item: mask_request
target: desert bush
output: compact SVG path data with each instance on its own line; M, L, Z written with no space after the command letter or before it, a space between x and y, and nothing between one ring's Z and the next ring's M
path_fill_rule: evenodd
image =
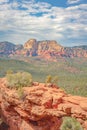
M52 81L52 77L53 76L49 75L46 77L46 81L44 82L48 83L51 83Z
M46 78L45 83L47 84L51 83L49 84L53 84L57 85L58 81L58 76L54 76L48 75Z
M63 120L63 122L60 128L60 130L83 130L82 126L81 125L75 118L69 117L64 117Z
M13 74L13 71L9 69L9 70L6 71L6 74Z
M30 86L32 85L32 77L30 73L26 72L19 72L15 73L9 73L6 75L7 81L7 86L11 88L17 88L17 89L21 87Z

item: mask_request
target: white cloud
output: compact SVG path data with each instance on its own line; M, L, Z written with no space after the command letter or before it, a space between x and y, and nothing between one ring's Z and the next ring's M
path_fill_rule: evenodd
M82 0L68 0L67 3L70 4L75 4L81 1Z
M71 6L66 8L58 7L52 7L50 4L42 2L35 3L35 1L24 1L22 0L22 3L17 3L19 2L15 1L12 3L6 3L1 5L0 8L0 31L4 32L4 34L3 38L5 37L6 39L4 40L8 40L11 41L15 43L23 43L30 38L36 38L40 40L47 39L52 39L56 40L60 42L65 42L65 39L84 39L86 38L87 30L87 13L86 8L87 10L87 4L81 4L77 6ZM22 9L23 8L25 8L25 10ZM21 10L19 9L20 8L21 8ZM38 14L39 13L41 14ZM79 43L79 40L78 41Z
M0 0L0 4L6 3L10 1L8 0Z

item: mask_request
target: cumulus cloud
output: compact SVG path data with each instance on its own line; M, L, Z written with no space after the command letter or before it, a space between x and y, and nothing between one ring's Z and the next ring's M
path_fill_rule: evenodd
M67 3L70 4L75 4L81 1L82 0L68 0Z
M5 3L0 6L0 34L3 34L3 36L1 35L0 39L4 39L4 36L6 39L4 40L8 40L15 43L23 43L30 38L36 38L39 40L48 39L53 40L53 39L58 41L61 43L65 43L66 41L67 45L70 41L70 39L74 41L75 39L79 42L82 42L83 39L86 39L87 29L87 6L86 4L82 4L75 6L71 6L66 8L58 7L54 7L51 5L47 3L43 2L37 2L37 3L33 0L32 1L22 0L22 2L18 2L16 1L9 3Z

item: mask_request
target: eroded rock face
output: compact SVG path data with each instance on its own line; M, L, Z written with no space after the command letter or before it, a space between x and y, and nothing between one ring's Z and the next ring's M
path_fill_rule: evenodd
M26 55L29 56L27 55L32 56L37 56L35 55L40 56L46 59L52 59L52 57L57 58L54 56L58 55L56 56L61 56L63 48L61 45L60 45L55 41L47 41L49 40L43 41L38 41L35 39L32 39L28 40L24 45L24 49L26 53L27 51Z
M39 56L41 52L49 51L50 52L61 52L61 49L64 48L55 41L41 41L40 43L39 41L38 54Z
M50 60L54 60L54 61L58 58L56 57L61 57L61 56L63 52L64 48L55 41L51 41L48 40L44 41L40 41L38 44L38 52L37 50L38 56L40 56L45 59Z
M60 130L60 128L62 121L62 117L67 116L75 117L81 123L84 128L84 130L87 130L87 108L86 106L87 102L87 98L85 97L76 96L68 95L62 90L56 86L46 87L45 84L41 83L35 83L34 82L33 87L27 87L23 88L24 92L23 96L20 99L16 90L11 90L7 88L6 89L5 82L6 82L5 79L0 79L0 92L1 97L0 102L0 109L1 107L0 113L1 117L6 124L9 125L9 130L51 130Z
M27 55L32 56L36 56L37 55L38 45L38 41L37 43L36 39L31 39L27 41L24 45L24 50L26 50L28 52Z
M69 58L78 57L83 57L87 58L87 46L83 46L71 47L64 47L57 43L56 41L52 40L37 41L36 39L31 39L27 41L27 43L26 41L24 45L15 45L11 43L7 42L0 42L0 56L6 55L11 56L17 55L16 56L20 55L24 56L28 56L32 57L33 56L37 56L44 59L54 61L58 61L56 60L60 57L71 57Z

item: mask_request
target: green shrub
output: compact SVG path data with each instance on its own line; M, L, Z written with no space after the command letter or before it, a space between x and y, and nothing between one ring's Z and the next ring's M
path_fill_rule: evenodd
M6 74L13 74L13 71L9 69L9 70L6 71Z
M52 77L53 76L49 75L46 77L46 81L44 82L48 83L51 83L52 81Z
M53 84L57 85L58 81L58 76L54 76L48 75L46 78L45 83L47 84L51 83L49 84Z
M32 77L30 73L26 72L19 72L15 73L9 73L6 75L7 81L7 86L11 88L17 88L17 89L21 87L31 86L32 84Z
M83 130L83 129L79 122L74 118L68 117L64 117L63 120L63 122L60 128L60 130Z

